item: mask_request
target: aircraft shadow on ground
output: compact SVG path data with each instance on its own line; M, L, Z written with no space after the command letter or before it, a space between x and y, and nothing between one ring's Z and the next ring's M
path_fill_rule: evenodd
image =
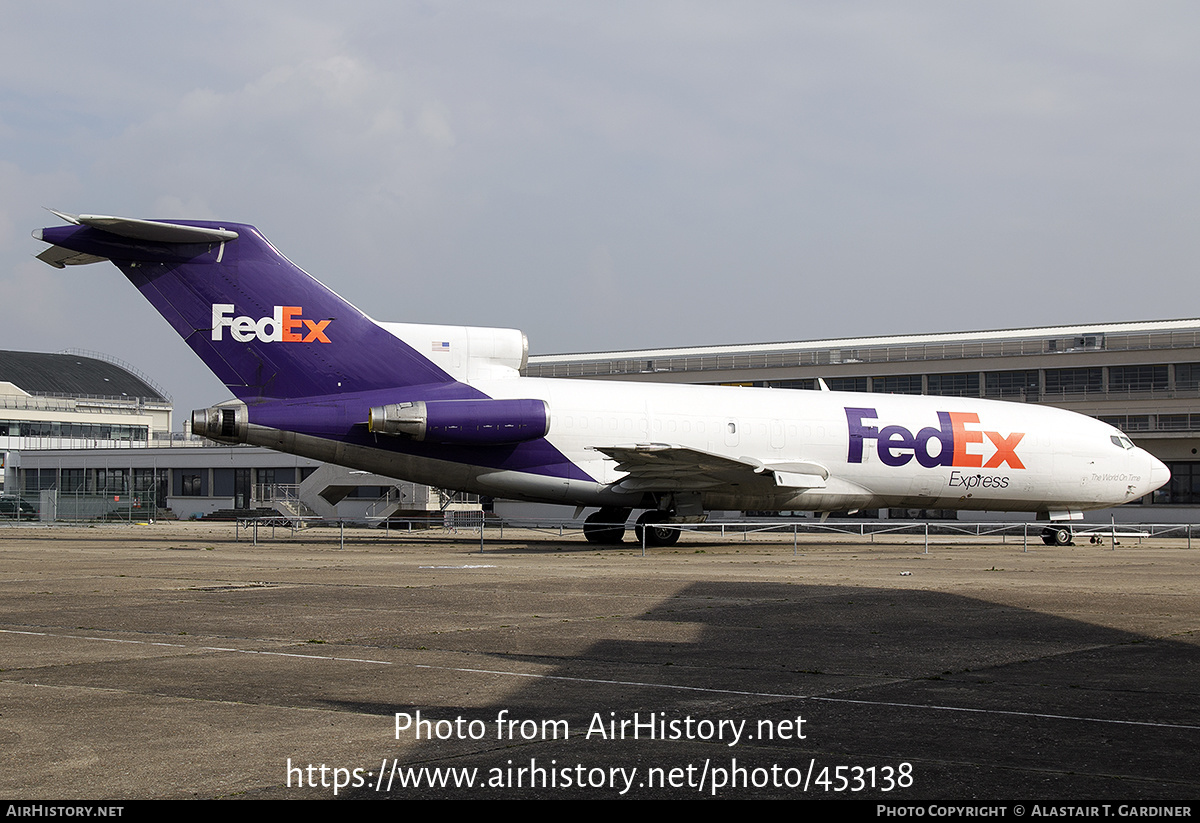
M1165 799L1194 798L1200 788L1200 714L1194 697L1200 677L1200 651L1191 642L1158 639L979 599L922 591L732 582L697 582L689 585L625 627L607 624L623 636L593 639L580 653L567 654L539 679L518 682L508 700L487 707L427 704L410 695L411 705L354 705L355 710L385 714L420 711L425 719L480 720L480 740L449 739L418 743L396 755L401 767L477 768L476 788L392 785L392 797L617 797L611 769L636 769L637 781L626 797L865 797L893 799ZM446 649L489 655L491 670L525 671L554 659L566 628L531 651L503 651L514 644L483 629ZM679 721L677 740L607 734L610 720L633 720ZM542 731L524 740L515 728L502 740L496 720L504 710L506 720L566 720L570 736L564 741ZM812 785L812 778L840 766L873 769L874 789ZM911 763L912 785L883 790L882 771ZM722 721L745 724L741 740L698 739L704 729L714 736ZM683 786L646 786L652 767L667 781L671 768ZM712 789L717 768L747 784ZM342 796L379 797L373 785ZM799 774L809 775L808 790L790 785ZM581 779L604 786L563 786ZM762 739L772 729L790 739ZM706 769L709 782L695 786ZM464 684L477 675L463 670Z

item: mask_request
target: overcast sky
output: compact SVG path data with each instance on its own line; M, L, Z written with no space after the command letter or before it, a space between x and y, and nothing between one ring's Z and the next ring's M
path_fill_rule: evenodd
M134 364L174 395L178 421L229 394L110 264L55 270L32 258L44 248L29 231L59 222L41 208L150 218L214 218L254 223L292 260L379 320L519 327L528 333L533 354L1199 316L1200 6L1193 3L1017 2L994 3L356 2L44 2L7 4L0 36L0 349L96 349Z

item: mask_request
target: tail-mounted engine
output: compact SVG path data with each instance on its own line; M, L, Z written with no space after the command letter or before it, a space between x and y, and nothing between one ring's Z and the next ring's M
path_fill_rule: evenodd
M247 439L247 412L245 406L221 406L192 411L191 432L219 442L230 443L244 443Z
M546 401L530 399L484 399L470 400L418 401L384 405L370 409L368 427L372 433L407 437L414 440L441 444L494 445L511 444L544 437L549 432L550 418Z

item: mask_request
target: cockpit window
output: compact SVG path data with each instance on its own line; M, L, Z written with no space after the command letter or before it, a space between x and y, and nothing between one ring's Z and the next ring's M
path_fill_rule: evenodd
M1113 435L1109 437L1113 444L1119 447L1127 450L1131 450L1136 447L1128 437L1121 435Z

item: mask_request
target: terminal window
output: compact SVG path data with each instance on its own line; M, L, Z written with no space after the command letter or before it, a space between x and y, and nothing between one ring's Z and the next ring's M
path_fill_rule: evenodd
M848 391L867 392L867 377L835 377L826 379L826 383L830 390L835 391Z
M1110 392L1127 392L1166 391L1168 387L1168 367L1164 365L1148 365L1144 366L1109 366L1109 383L1108 387Z
M1095 368L1065 369L1054 369L1046 370L1045 375L1046 385L1045 389L1047 394L1077 394L1101 392L1103 384L1103 368Z
M1200 390L1200 363L1175 364L1175 387L1177 391L1185 391L1192 392Z
M986 372L985 377L985 396L993 397L1038 399L1040 387L1039 373L1037 370L1015 370L1010 371Z
M967 373L945 374L928 374L928 395L978 397L980 384L978 371Z
M1157 504L1193 504L1200 503L1200 462L1190 461L1166 462L1171 472L1171 478L1168 484L1153 493L1152 501Z
M876 393L907 394L914 394L918 395L923 393L922 375L894 375L883 377L872 377L872 391Z

